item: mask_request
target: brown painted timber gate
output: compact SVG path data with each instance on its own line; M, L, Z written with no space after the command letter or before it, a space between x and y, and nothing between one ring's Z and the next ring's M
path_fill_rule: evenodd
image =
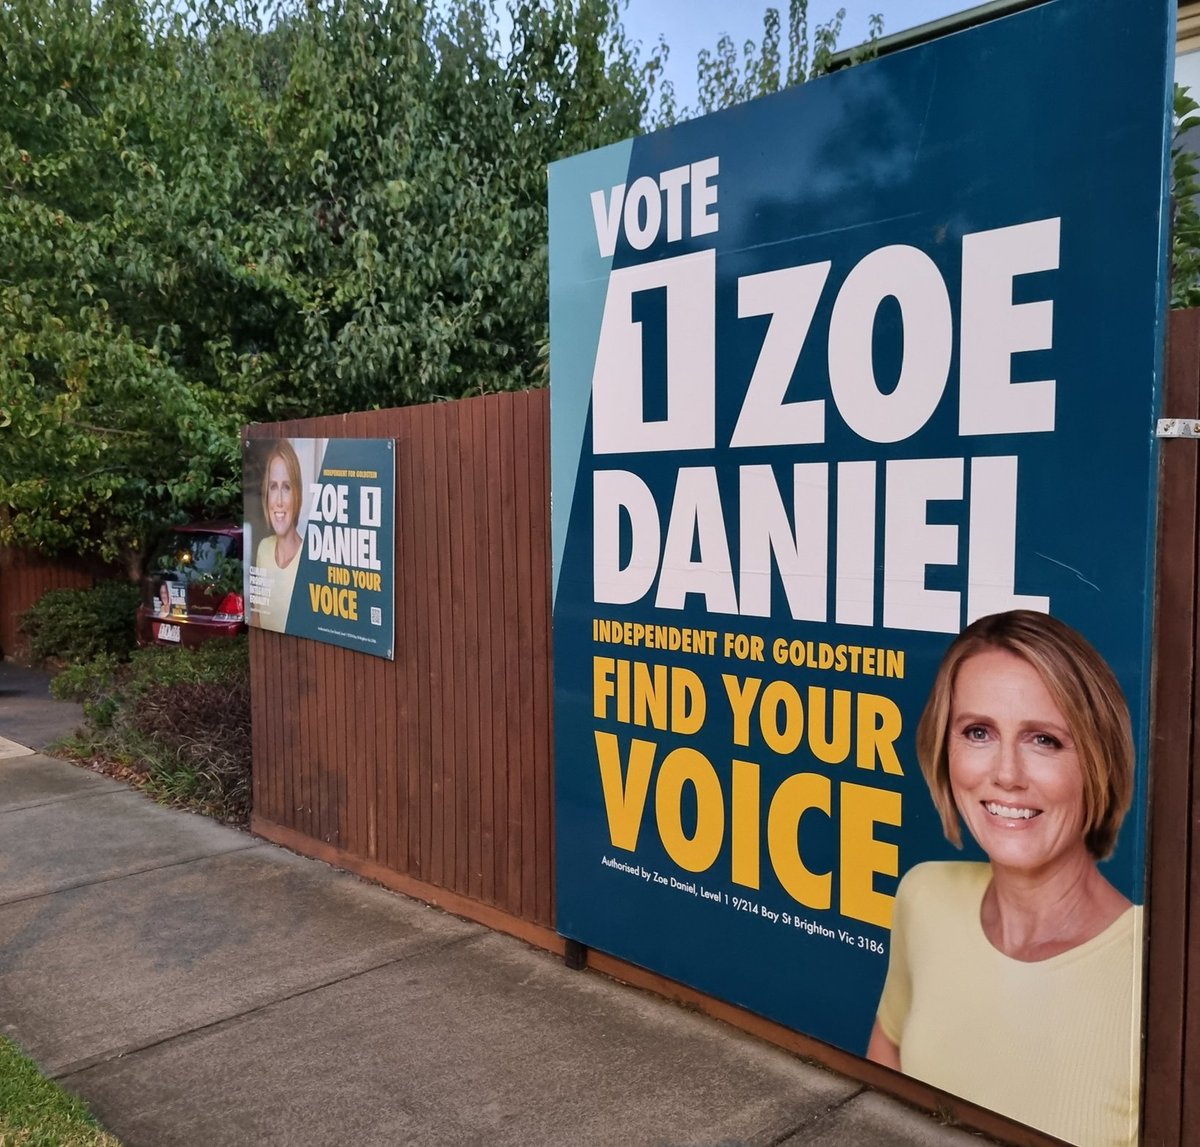
M554 928L550 641L549 404L545 390L449 403L250 427L249 436L389 437L397 441L396 578L396 660L392 663L344 649L258 630L252 632L254 832L560 953L565 947ZM1153 762L1143 1143L1157 1147L1187 1147L1200 1141L1200 906L1200 795L1193 766L1200 713L1197 672L1200 541L1200 441L1167 441L1162 452ZM589 966L690 1004L806 1056L1014 1144L1039 1145L1054 1141L991 1113L609 956L592 952ZM1172 315L1165 414L1200 421L1200 310Z
M6 547L0 547L0 657L23 653L26 640L20 631L20 617L47 592L56 589L76 589L91 588L98 580L121 577L120 571L93 560L68 557L47 558L32 550Z

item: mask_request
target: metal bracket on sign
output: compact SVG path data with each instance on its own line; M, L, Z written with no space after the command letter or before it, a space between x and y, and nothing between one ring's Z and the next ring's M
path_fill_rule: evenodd
M1188 419L1178 419L1164 418L1157 421L1156 438L1200 438L1200 421Z

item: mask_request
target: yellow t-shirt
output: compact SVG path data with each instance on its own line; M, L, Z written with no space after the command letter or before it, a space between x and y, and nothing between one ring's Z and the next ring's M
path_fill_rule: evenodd
M261 540L256 551L256 567L252 572L262 580L258 586L252 585L252 596L251 601L254 620L262 628L281 632L285 631L298 567L300 563L301 553L297 552L287 567L280 567L275 560L276 538L272 533Z
M890 962L877 1018L885 1035L899 1046L903 1071L936 1087L1082 1147L1136 1144L1139 1108L1142 939L1142 909L1132 907L1097 937L1069 951L1036 963L1017 961L996 950L986 938L980 920L981 901L992 877L989 865L981 863L951 862L919 864L902 879L895 902Z

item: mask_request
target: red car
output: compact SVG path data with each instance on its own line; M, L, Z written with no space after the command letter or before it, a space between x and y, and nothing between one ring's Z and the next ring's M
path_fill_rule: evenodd
M234 637L246 631L242 580L243 530L239 524L224 522L206 522L173 527L148 564L142 583L142 602L136 611L136 634L138 646L157 644L193 648L214 637Z

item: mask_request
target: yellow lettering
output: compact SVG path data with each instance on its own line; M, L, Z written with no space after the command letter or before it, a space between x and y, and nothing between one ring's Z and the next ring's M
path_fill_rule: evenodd
M724 799L720 781L714 768L703 754L688 747L674 749L663 761L656 786L656 815L659 832L664 848L673 861L686 871L701 872L710 867L716 859L722 844L724 829ZM697 814L695 834L690 838L685 834L682 823L682 788L689 781L695 787Z
M825 909L830 908L832 896L832 873L816 874L808 869L801 858L799 844L799 826L804 813L812 808L830 816L831 806L831 781L821 774L796 774L787 778L779 787L772 801L768 816L768 849L774 870L784 889L798 902L810 908Z
M898 849L896 845L874 839L874 824L881 823L897 826L901 825L901 795L897 792L844 782L841 787L840 890L840 910L846 916L885 928L891 928L894 900L892 896L876 891L873 886L875 873L894 877L898 875Z
M895 702L884 696L861 692L858 696L857 717L857 754L856 763L859 768L874 769L877 758L886 773L903 776L903 772L894 745L902 730L901 712Z
M596 730L595 739L610 837L614 846L631 852L636 848L656 750L655 743L635 739L631 742L628 767L623 780L619 747L616 735Z
M810 686L808 693L808 705L809 745L814 757L827 764L840 764L848 758L851 745L851 693L846 690L833 690L833 703L832 729L827 739L826 730L829 723L826 711L826 688Z
M357 620L357 591L345 589L334 589L325 584L309 583L310 602L313 612L319 611L324 614L341 617L351 620Z
M749 746L749 720L762 679L747 678L740 682L736 676L723 673L722 678L731 707L734 719L733 730L733 743L744 747Z
M612 658L595 656L593 660L593 687L594 701L593 714L596 719L604 719L607 715L607 701L615 696L615 687L612 680L616 661Z
M624 723L631 723L631 663L627 660L617 660L616 666L617 678L616 684L617 692L617 721Z
M734 883L756 889L760 888L760 767L756 764L735 759L732 763L732 863L731 878Z
M634 709L633 720L636 725L646 726L648 718L655 727L661 729L666 728L667 718L667 667L662 664L651 665L638 661L634 666L633 682L634 700Z
M698 732L703 726L706 714L706 697L702 681L694 671L680 667L672 667L671 676L671 706L672 714L671 727L672 731L686 735Z
M776 680L769 683L764 691L760 712L760 724L765 742L774 751L782 755L788 755L795 751L803 739L804 715L801 699L797 689L788 681ZM779 723L779 712L781 704L784 716L782 728Z

